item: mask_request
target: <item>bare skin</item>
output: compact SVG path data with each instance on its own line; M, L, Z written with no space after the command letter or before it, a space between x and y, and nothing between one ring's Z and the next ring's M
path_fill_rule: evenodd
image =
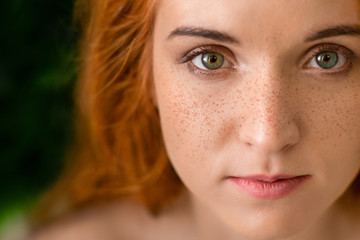
M169 239L180 240L184 239L194 240L198 239L195 234L194 223L192 215L192 208L189 204L188 196L183 196L176 202L163 211L161 215L157 217L152 216L141 204L134 201L121 202L117 204L113 204L83 211L57 222L53 225L38 233L32 236L31 240L45 240L49 239L56 240L104 240L116 240L120 239L125 240L150 240L154 239L165 240Z
M128 202L89 211L65 220L37 236L34 240L57 239L131 239L282 240L360 240L360 206L345 193L360 171L360 30L359 3L355 0L250 0L172 0L160 2L155 23L153 57L155 96L159 110L164 139L170 160L188 190L181 199L157 218L151 217L140 204ZM245 176L251 174L270 176L282 175L307 176L307 181L298 188L284 196L261 198L238 189L229 179L235 176ZM206 66L204 54L216 53L223 62L212 69Z
M181 240L185 239L192 240L216 240L220 239L231 240L220 233L215 234L209 229L219 229L219 223L215 221L194 222L196 218L202 218L207 213L198 215L194 213L194 206L191 206L191 201L188 194L184 194L182 198L167 209L158 217L151 216L145 208L140 204L133 202L124 202L87 210L62 220L31 237L29 240L103 240L151 240L155 239L162 240ZM343 207L345 199L338 203L337 209L333 214L337 220L332 222L328 222L322 227L327 230L327 234L317 233L315 240L339 240L343 239L352 240L358 240L360 235L360 213L359 209L355 213L353 208L348 209ZM308 240L307 235L299 239ZM241 238L234 239L241 240Z
M206 233L211 236L223 236L228 239L252 239L256 240L287 239L317 239L321 236L332 237L328 233L330 227L342 218L334 204L358 174L360 167L360 46L360 31L359 1L315 0L292 1L286 0L255 1L241 0L208 1L194 0L162 1L158 10L154 33L154 81L163 135L170 160L182 180L191 193L199 223L204 226L218 221L217 228L209 227ZM300 187L285 196L280 194L270 194L276 187L268 180L257 180L258 188L252 182L245 192L246 184L235 184L234 180L254 178L279 179L279 175L293 180L302 177L307 179ZM264 181L270 186L267 196Z

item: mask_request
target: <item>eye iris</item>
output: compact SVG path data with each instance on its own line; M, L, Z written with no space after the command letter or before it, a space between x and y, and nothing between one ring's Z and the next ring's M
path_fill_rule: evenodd
M323 52L319 53L316 57L316 60L318 64L321 68L328 69L329 69L333 67L337 64L338 60L338 56L336 52L328 51L330 52Z
M224 58L221 54L217 53L207 53L202 55L202 62L206 68L213 70L217 69L221 67L223 63L223 58Z

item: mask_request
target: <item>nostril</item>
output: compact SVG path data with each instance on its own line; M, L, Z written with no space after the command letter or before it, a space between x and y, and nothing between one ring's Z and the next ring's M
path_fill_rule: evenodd
M281 151L285 152L289 150L293 145L289 144L285 145L281 150Z
M249 142L245 142L245 145L250 148L254 148L254 145Z

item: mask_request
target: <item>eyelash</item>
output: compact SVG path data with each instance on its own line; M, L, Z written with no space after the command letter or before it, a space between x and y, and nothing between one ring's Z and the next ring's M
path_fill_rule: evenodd
M315 71L320 74L333 75L344 73L351 69L353 61L354 61L356 57L354 53L349 49L337 44L331 43L323 43L315 46L308 50L305 57L306 61L305 60L304 68L308 70ZM313 61L317 61L315 59L321 52L334 52L340 57L344 58L345 62L342 67L336 68L324 69L319 66L317 67L312 67L308 65Z
M233 62L236 62L236 58L228 48L218 45L204 45L206 46L201 46L194 49L189 52L179 60L179 63L187 63L188 67L190 71L197 75L207 76L211 76L215 77L219 76L224 77L224 75L229 74L234 71L228 71L231 70L235 70L236 66L237 65ZM224 58L224 61L226 61L230 63L232 67L222 67L218 69L214 70L210 70L201 69L194 65L192 62L195 58L203 54L207 54L208 53L217 53L221 54Z
M228 48L218 45L204 45L206 46L201 46L194 49L189 52L178 61L181 63L187 63L188 67L190 71L197 75L208 76L217 76L226 77L225 74L230 74L234 71L228 71L231 70L235 70L237 67L236 63L236 59L232 52ZM305 58L305 64L302 65L306 70L310 70L315 71L319 74L324 75L322 74L331 75L340 74L347 71L351 69L352 63L356 57L354 53L350 50L344 47L337 44L329 43L323 43L315 46L306 51ZM197 57L201 55L208 53L218 53L222 55L226 61L228 61L233 67L221 67L215 70L210 70L201 69L193 64L193 60ZM319 67L312 67L308 65L322 52L335 52L339 56L344 57L345 61L344 65L338 68L332 69L333 68L326 69Z

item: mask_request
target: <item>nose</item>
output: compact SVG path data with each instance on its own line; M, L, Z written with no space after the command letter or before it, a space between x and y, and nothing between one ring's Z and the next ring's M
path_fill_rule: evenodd
M241 141L256 151L268 155L280 153L286 151L296 145L300 139L300 132L298 124L295 119L296 106L292 103L291 99L295 97L290 94L289 88L282 87L278 80L273 82L257 84L258 87L252 89L254 90L248 93L248 97L245 101L246 109L243 119L246 121L242 123L241 132Z

